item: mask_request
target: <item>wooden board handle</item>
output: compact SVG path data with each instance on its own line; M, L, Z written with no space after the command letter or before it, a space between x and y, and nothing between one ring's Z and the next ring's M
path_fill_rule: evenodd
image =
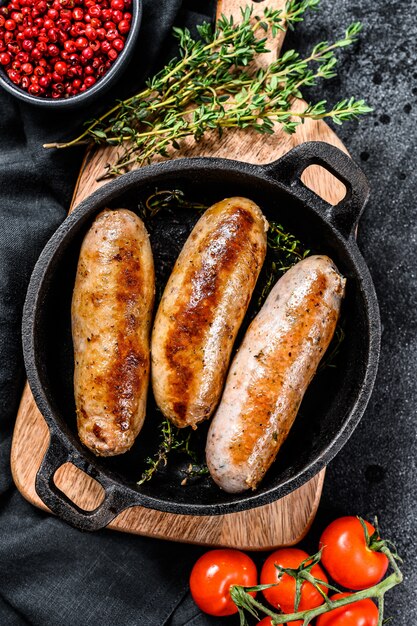
M217 20L221 15L232 16L238 22L241 17L241 8L248 5L253 7L253 16L263 16L265 8L271 8L275 10L284 10L287 3L287 0L246 0L218 0L217 9ZM267 39L269 43L270 53L264 54L257 64L261 65L265 65L270 63L278 57L286 33L284 29L273 39L267 35Z

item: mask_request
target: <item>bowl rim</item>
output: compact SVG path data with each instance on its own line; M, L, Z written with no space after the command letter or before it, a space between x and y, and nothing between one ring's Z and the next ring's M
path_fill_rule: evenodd
M13 83L9 78L4 70L3 66L0 66L0 86L20 100L46 109L67 109L90 102L98 95L108 90L115 82L125 69L129 61L135 45L137 41L142 20L143 10L143 4L142 0L132 0L132 20L130 29L123 49L109 69L98 81L84 92L67 98L45 98L41 96L34 96Z
M47 243L36 264L31 278L25 303L22 326L24 357L29 384L37 404L48 424L52 436L70 451L68 458L76 465L81 463L84 470L89 463L101 477L95 478L105 487L109 485L128 497L129 501L125 508L132 506L141 506L175 514L190 515L218 515L237 512L262 506L280 498L303 485L331 461L351 435L361 418L369 400L377 373L381 332L378 302L370 273L353 236L346 237L332 224L325 211L330 206L318 197L318 206L308 206L313 213L330 228L336 240L350 260L356 273L364 303L364 317L369 336L369 344L366 358L364 375L343 426L324 449L296 473L263 492L245 492L239 495L231 502L221 502L217 504L196 504L162 500L134 489L111 471L95 466L95 457L77 441L75 436L59 424L40 378L37 364L35 319L39 304L39 292L50 263L73 228L81 220L86 220L105 203L132 187L147 184L149 178L174 172L180 174L185 166L188 173L209 169L222 170L233 169L241 174L248 174L274 185L282 191L299 199L292 188L283 183L271 174L270 166L256 165L230 159L210 157L194 157L174 160L155 164L127 173L101 187L79 204L64 221Z

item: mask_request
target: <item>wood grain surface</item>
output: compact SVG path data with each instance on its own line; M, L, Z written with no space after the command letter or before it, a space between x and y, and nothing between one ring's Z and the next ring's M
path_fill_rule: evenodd
M313 519L319 503L325 471L325 469L297 490L278 501L249 511L220 516L200 516L174 515L140 507L132 507L123 512L108 525L111 529L148 536L205 545L236 547L251 550L259 550L297 543L306 533ZM325 141L346 151L340 140L324 122L307 120L293 135L286 135L278 126L274 135L260 135L248 130L227 132L220 141L216 134L209 135L196 145L192 140L185 142L181 150L173 152L172 158L199 156L217 156L237 159L253 163L266 163L276 160L296 145L311 140ZM18 412L12 446L11 463L14 480L22 495L35 506L46 509L35 491L35 477L49 442L48 428L36 405L28 385L26 385ZM55 473L55 482L78 506L92 511L103 499L103 489L99 484L68 462ZM116 147L96 149L87 153L78 180L70 210L105 182L96 181L102 175L105 164L113 159ZM310 166L303 174L303 181L327 201L336 204L345 194L345 187L321 166ZM219 0L218 12L239 17L242 0ZM254 11L260 13L267 5L283 9L285 0L266 0L254 3ZM275 46L262 62L270 61L279 51ZM285 33L282 33L278 46L282 44ZM295 105L301 107L305 104L300 101Z

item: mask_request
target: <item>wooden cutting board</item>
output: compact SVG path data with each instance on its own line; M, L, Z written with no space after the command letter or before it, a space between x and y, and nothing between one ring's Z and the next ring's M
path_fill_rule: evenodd
M120 514L108 525L111 529L153 537L214 546L226 546L252 550L270 549L278 546L295 544L305 535L314 518L320 499L325 471L325 469L297 490L278 501L253 510L219 516L196 516L176 515L139 507L131 507ZM213 134L197 144L190 140L186 142L181 150L173 153L172 157L209 156L232 158L259 164L274 161L297 145L306 141L325 141L346 151L340 140L325 123L307 120L294 135L284 134L278 126L274 135L260 135L252 131L235 131L225 134L221 140ZM35 477L49 442L48 428L36 405L29 388L26 383L17 417L12 446L11 463L14 480L22 495L34 505L47 510L35 491ZM103 499L103 490L98 483L68 462L56 471L55 480L58 487L81 508L92 511ZM106 163L111 160L116 148L110 147L88 152L84 160L71 205L70 210L104 183L96 182ZM331 204L336 204L345 196L345 186L320 166L311 166L303 173L303 182ZM234 15L238 20L241 6L246 4L245 0L219 0L218 14ZM253 4L255 13L261 13L265 7L284 8L285 0L262 0ZM262 59L267 63L278 54L275 41L275 48ZM278 43L280 47L285 36L283 32Z

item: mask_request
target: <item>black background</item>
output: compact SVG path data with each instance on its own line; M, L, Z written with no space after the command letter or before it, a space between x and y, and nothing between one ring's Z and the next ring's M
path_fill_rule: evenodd
M416 122L417 100L416 1L360 0L322 0L319 10L287 36L285 46L305 51L318 40L336 38L351 21L361 20L365 27L358 46L342 53L338 77L304 95L334 102L345 95L365 98L376 111L357 123L348 123L337 131L355 160L361 165L371 182L372 196L360 225L359 244L373 275L380 303L383 328L381 363L375 390L361 424L328 469L321 505L304 547L314 551L319 534L329 520L342 514L378 515L383 534L394 541L404 559L405 584L388 594L386 613L396 626L409 626L417 622L415 525L417 364L415 357L417 340L416 253ZM83 534L26 504L12 483L9 466L11 434L24 378L19 332L22 303L30 272L46 240L65 217L83 152L46 152L41 148L42 142L71 136L70 127L76 128L88 113L45 115L14 100L5 93L0 93L0 347L1 351L0 440L0 624L54 626L108 624L157 626L166 623L172 626L218 624L220 620L200 615L186 594L188 572L200 549L103 531L94 535ZM125 77L106 100L129 93L140 84L144 74L171 55L172 47L167 37L171 24L197 23L214 14L214 1L148 0L144 2L145 21L136 56ZM238 624L235 618L221 623Z

